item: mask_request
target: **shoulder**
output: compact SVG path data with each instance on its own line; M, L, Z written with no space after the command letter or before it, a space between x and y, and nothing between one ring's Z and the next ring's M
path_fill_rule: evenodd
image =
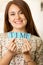
M0 44L1 46L3 42L6 42L4 41L8 38L8 34L7 36L8 33L0 33Z
M41 40L41 38L37 36L33 35L31 35L31 39L37 40Z
M35 42L37 47L38 47L42 45L43 47L43 42L41 38L37 36L33 35L31 35L30 41L34 42L34 44Z
M0 39L7 38L8 37L7 34L9 33L0 33Z
M43 42L41 38L42 37L34 36L36 35L31 35L31 40L33 40L34 42L34 40L38 42Z

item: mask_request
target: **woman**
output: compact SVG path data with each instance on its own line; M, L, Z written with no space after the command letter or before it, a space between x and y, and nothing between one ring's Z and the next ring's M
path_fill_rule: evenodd
M42 42L38 36L37 38L38 35L35 29L34 23L32 17L31 12L28 5L27 6L27 2L26 4L23 0L13 0L15 1L11 1L7 4L5 12L5 19L4 28L4 32L16 32L20 33L18 32L25 33L31 33L31 36L29 42L28 40L24 38L25 39L16 39L12 38L14 39L9 39L8 37L8 33L0 34L0 65L42 65L43 64L42 61ZM19 43L23 42L21 43L23 43L22 47L18 49L21 50L21 51L22 52L18 53L20 51L17 51L17 47L18 48L16 44L17 42L19 45ZM22 44L20 44L19 48L21 45ZM37 36L34 36L35 35Z

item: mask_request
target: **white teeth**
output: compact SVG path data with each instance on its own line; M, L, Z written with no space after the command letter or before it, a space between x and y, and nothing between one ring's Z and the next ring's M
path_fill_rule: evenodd
M21 21L17 21L16 23L21 23Z
M23 22L21 21L15 21L15 23L19 24Z

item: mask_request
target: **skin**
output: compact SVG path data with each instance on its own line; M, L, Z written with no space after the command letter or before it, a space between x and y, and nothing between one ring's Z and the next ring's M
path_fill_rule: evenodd
M11 31L20 32L26 32L25 29L26 23L27 25L27 20L24 15L22 11L21 12L20 8L17 7L19 6L12 4L9 9L8 13L9 17L9 21L13 27L13 30Z
M25 16L17 5L12 4L9 9L8 14L9 21L10 23L13 27L12 33L13 32L26 32L25 27L27 23L27 20ZM0 65L9 65L10 62L14 55L15 56L17 54L16 49L17 51L17 47L15 41L17 39L11 39L11 40L8 46L7 47L8 50L6 51L5 56L1 59L0 60ZM27 64L28 65L36 65L34 61L32 61L32 59L29 53L28 53L31 49L31 45L28 41L27 39L23 39L24 44L22 48L23 58L24 56L25 61ZM28 62L29 61L31 62Z

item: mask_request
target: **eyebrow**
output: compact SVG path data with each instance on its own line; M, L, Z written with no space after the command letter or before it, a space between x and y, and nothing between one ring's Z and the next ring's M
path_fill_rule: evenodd
M14 11L10 11L12 12L8 12L11 13L16 13ZM22 10L17 11L20 12Z
M10 13L14 13L14 11L10 11L12 12L8 12Z

